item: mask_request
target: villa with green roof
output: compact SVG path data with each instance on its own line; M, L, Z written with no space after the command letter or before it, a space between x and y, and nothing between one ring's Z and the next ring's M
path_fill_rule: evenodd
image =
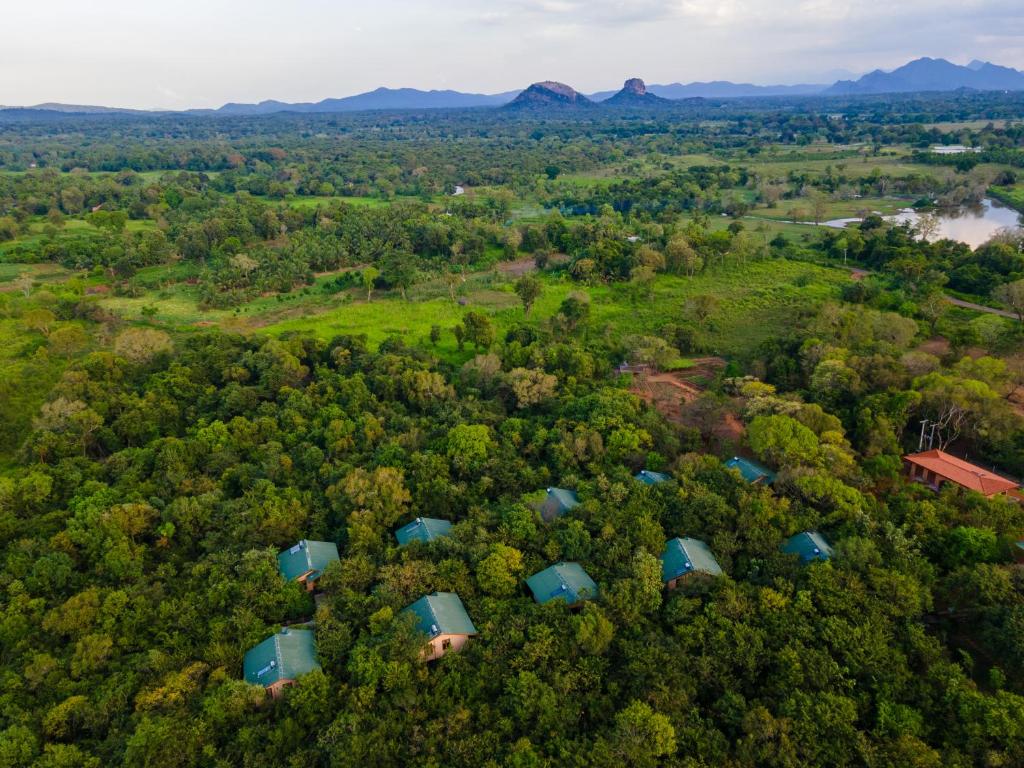
M458 651L467 643L470 637L478 634L458 595L454 593L435 593L421 598L403 610L415 616L417 628L428 638L429 644L420 655L428 662L439 658L449 651Z
M770 485L775 481L776 473L759 463L750 459L735 456L724 463L728 469L735 469L739 471L744 480L752 484L757 484Z
M634 476L634 479L647 485L654 485L672 480L670 476L664 473L651 471L644 469Z
M287 581L297 581L305 585L308 591L312 591L315 587L316 582L330 563L339 561L339 552L336 544L332 542L304 540L278 555L279 572Z
M540 506L540 512L542 519L546 522L551 522L559 517L563 516L581 504L575 491L559 488L548 488L544 499Z
M663 553L660 558L662 565L662 579L667 589L673 589L684 580L699 574L710 577L716 577L724 573L708 546L702 541L687 537L673 539L667 542Z
M319 668L314 636L314 632L309 630L285 628L280 632L268 638L250 650L245 654L243 663L244 679L249 683L263 686L274 698L278 697L285 686L294 684L299 677Z
M818 533L814 531L805 531L792 536L783 543L781 550L784 553L798 556L801 564L806 565L816 561L827 561L834 555L833 550L826 540Z
M439 538L450 535L451 522L439 519L419 517L410 523L397 530L395 536L400 546L404 546L414 541L429 543Z
M577 562L560 562L528 578L526 582L537 603L542 605L557 599L564 601L571 607L576 606L585 601L596 598L598 594L597 585Z

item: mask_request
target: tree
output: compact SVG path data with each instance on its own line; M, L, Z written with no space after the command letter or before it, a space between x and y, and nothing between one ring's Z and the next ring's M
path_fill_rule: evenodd
M170 336L165 332L150 328L132 328L124 331L115 339L114 349L117 354L134 363L141 364L148 363L158 355L172 351L173 344Z
M485 593L500 597L513 595L519 589L520 575L523 570L522 554L518 549L498 543L492 546L488 555L477 564L477 580L481 588Z
M380 274L379 270L371 266L364 268L361 272L361 279L367 293L367 302L372 301L372 295L376 281Z
M718 299L714 295L706 294L698 294L687 301L686 305L690 313L699 324L703 325L707 320L716 310L719 303Z
M553 398L556 393L558 381L557 377L535 368L520 368L513 368L506 376L516 402L516 406L521 409L540 404Z
M88 344L88 335L82 328L76 325L70 325L55 330L50 334L48 340L49 346L55 353L69 358Z
M650 705L639 701L632 701L627 707L616 714L614 730L611 736L611 744L613 752L620 762L619 764L639 768L655 768L662 763L662 759L676 752L676 736L675 731L668 717L653 710Z
M1020 323L1024 325L1024 279L1020 279L1015 281L998 286L993 293L994 297L1003 303L1012 310L1017 317Z
M532 275L523 275L515 284L515 290L523 305L524 311L524 318L528 316L533 305L543 292L543 286L539 279Z
M494 442L491 436L490 430L486 425L476 424L459 424L448 433L447 446L447 454L455 468L465 474L472 474L482 469L494 447Z
M478 350L489 348L494 341L495 333L491 319L479 312L470 311L463 317L464 338L475 346Z
M34 308L25 312L22 319L28 328L39 332L45 336L49 335L52 324L56 321L56 317L52 311L44 308Z
M918 303L918 309L920 314L929 324L929 334L935 335L937 328L939 322L948 311L951 305L947 296L942 291L934 290L924 296Z
M571 334L578 328L586 323L590 314L590 304L589 297L580 293L570 293L562 302L559 309L559 315L565 323L567 329Z
M383 262L381 276L388 284L398 289L403 300L407 299L407 290L414 284L416 277L416 267L413 255L404 251L396 250L391 252Z

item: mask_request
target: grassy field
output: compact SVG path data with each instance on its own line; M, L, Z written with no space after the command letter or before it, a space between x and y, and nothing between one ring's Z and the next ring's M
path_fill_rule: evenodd
M561 302L572 292L586 293L591 299L591 333L634 334L658 334L665 324L684 320L686 299L703 293L719 297L719 307L709 320L706 331L712 353L743 356L786 325L794 313L837 294L839 286L849 279L846 272L795 262L776 260L708 271L694 278L660 276L655 282L650 298L633 299L630 286L617 284L586 287L552 276L544 276L545 290L531 313L530 322L538 323L555 314ZM365 334L373 346L392 336L401 336L410 343L424 342L434 324L445 330L438 351L448 359L461 359L472 353L458 354L454 337L450 330L468 310L489 313L500 330L523 321L523 311L508 282L484 279L465 288L466 306L453 305L448 296L430 295L430 285L421 288L425 298L404 302L391 296L368 302L348 298L345 304L315 312L305 311L262 328L275 335L289 331L308 331L326 339L339 334Z
M999 186L993 187L989 190L989 194L1009 206L1019 211L1024 212L1024 184L1017 184L1012 186Z

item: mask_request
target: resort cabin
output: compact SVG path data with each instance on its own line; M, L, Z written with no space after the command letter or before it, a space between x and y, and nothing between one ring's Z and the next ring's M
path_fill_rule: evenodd
M669 540L660 558L662 565L662 579L667 589L673 589L681 582L698 573L710 577L717 577L723 572L708 546L702 541L687 537Z
M439 538L449 536L452 525L449 521L431 518L418 517L412 522L397 530L395 535L399 545L404 546L414 541L429 543Z
M544 499L540 506L540 512L542 519L546 522L550 522L566 514L578 506L580 502L575 491L559 488L548 488Z
M1024 540L1016 541L1011 547L1013 556L1015 561L1020 564L1024 564Z
M777 476L774 472L755 461L741 457L735 456L724 463L728 469L735 469L739 471L744 480L751 484L771 485Z
M431 661L439 658L449 651L458 651L467 643L470 637L478 633L463 605L461 600L456 593L435 593L423 597L405 609L416 617L417 627L429 640L429 646L422 651L421 655L424 660Z
M634 479L647 485L654 485L672 480L668 474L651 471L644 469L634 476Z
M308 591L312 591L323 572L330 563L339 561L339 552L336 544L332 542L303 540L278 555L279 572L287 581L297 581L305 585Z
M562 600L572 608L587 600L596 598L598 593L597 585L577 562L560 562L528 578L526 582L537 603L542 605L554 600Z
M931 450L925 452L904 456L904 463L910 481L921 483L937 491L947 482L981 494L989 498L1015 491L1019 484L940 450Z
M782 553L798 556L801 564L805 565L817 561L827 561L834 555L832 548L819 533L812 531L806 531L795 535L786 540L781 547Z
M268 638L247 652L244 657L243 669L246 682L264 687L274 698L278 697L285 686L294 684L297 678L319 668L313 630L285 628L280 632Z

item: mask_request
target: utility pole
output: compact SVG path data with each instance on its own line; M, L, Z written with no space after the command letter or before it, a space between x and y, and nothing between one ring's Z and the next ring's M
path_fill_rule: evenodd
M922 426L921 431L919 442L919 446L918 450L919 452L923 451L924 440L925 432L926 427L930 420L926 419L921 421Z

